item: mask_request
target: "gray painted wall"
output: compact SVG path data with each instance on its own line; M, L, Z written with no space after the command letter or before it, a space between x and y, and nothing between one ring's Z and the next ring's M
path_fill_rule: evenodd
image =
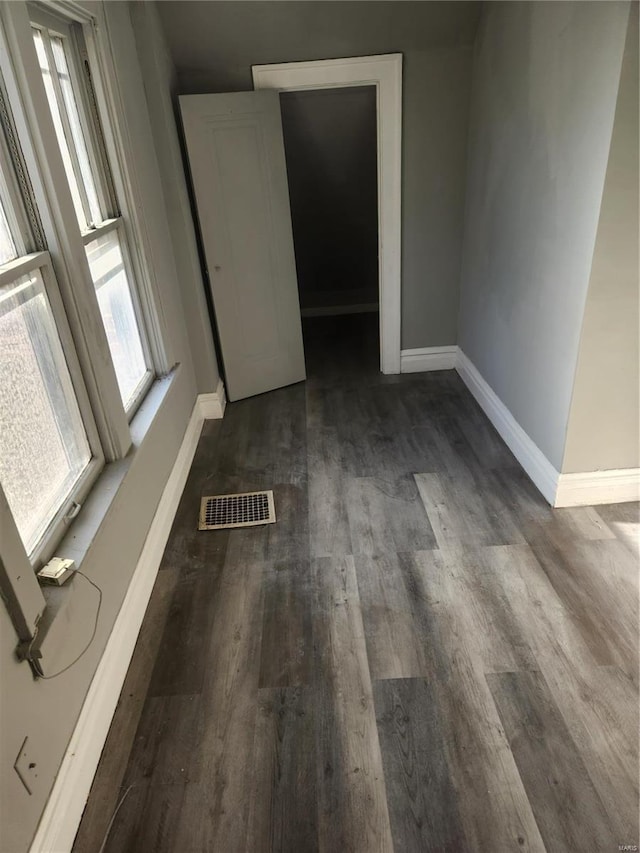
M638 5L634 3L630 16L610 151L581 338L563 467L563 472L573 472L640 467L639 282L638 277L639 227L638 193L639 181L639 120Z
M559 471L562 464L577 354L606 169L629 9L625 2L586 3L498 3L485 6L475 48L469 146L469 158L459 330L459 345L522 427Z
M159 3L160 16L178 73L181 93L197 93L252 90L251 65L395 52L404 54L403 123L403 236L402 347L410 348L456 344L472 45L481 8L480 3L354 2L168 2Z
M66 673L50 681L34 681L28 666L17 662L13 656L17 638L5 607L0 604L0 744L0 849L5 853L21 853L28 850L77 720L88 689L126 593L164 487L175 460L196 398L196 376L192 362L187 327L180 297L180 287L162 189L127 4L106 3L109 28L123 88L123 100L127 129L138 154L137 169L140 198L154 252L154 271L171 337L171 350L179 364L161 405L147 429L139 429L138 439L127 460L113 465L128 469L96 535L92 537L81 568L104 592L95 640L83 658ZM96 592L79 577L61 591L68 599L48 647L56 645L50 665L63 667L82 649L91 633L96 603ZM25 736L38 766L38 780L30 797L12 767ZM99 486L83 509L85 519L91 503L108 503L111 495L100 494ZM144 418L144 403L139 415Z
M402 310L402 348L412 348L451 345L458 343L458 321L465 198L472 58L471 51L445 48L413 54L405 58L404 86L402 214L403 234L402 271L403 287Z
M156 153L162 176L162 185L179 283L182 306L189 329L189 337L198 393L215 392L219 378L218 363L214 346L209 312L196 241L194 221L192 217L176 121L178 87L176 71L170 56L155 3L130 3L130 9Z
M299 293L301 308L378 303L377 140L375 86L287 92L281 93L280 100Z

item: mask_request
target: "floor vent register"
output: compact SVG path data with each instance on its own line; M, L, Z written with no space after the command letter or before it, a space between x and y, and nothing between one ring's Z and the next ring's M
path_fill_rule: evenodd
M199 530L213 530L257 526L276 522L273 490L246 493L203 497L201 501L199 524Z

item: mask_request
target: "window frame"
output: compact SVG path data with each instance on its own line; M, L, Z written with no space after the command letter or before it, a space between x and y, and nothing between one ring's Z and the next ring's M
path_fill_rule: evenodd
M1 113L9 113L13 139L0 139L0 160L9 152L9 162L16 164L17 174L9 171L11 196L24 201L19 233L33 236L24 247L39 267L76 396L92 456L67 501L62 505L29 558L23 548L24 560L36 569L55 553L73 515L73 502L84 503L106 463L124 459L132 446L131 420L154 383L173 371L175 364L166 347L172 340L159 295L162 291L143 212L139 207L138 167L125 117L125 99L120 89L115 57L105 10L101 4L56 0L49 2L0 4L0 95ZM52 119L32 32L33 21L53 22L50 30L69 39L65 52L81 122L91 118L82 127L92 165L102 170L96 179L101 211L112 214L95 228L81 233ZM125 413L86 254L85 244L116 228L140 330L149 369ZM4 559L5 547L0 545L0 560ZM88 80L84 79L86 61Z
M33 549L27 556L34 566L44 563L52 556L69 523L77 513L75 507L82 504L96 481L105 464L104 455L83 380L63 305L61 301L49 252L41 251L28 254L0 266L0 287L10 284L22 276L38 270L42 276L44 289L70 377L91 454L91 458L74 484L68 495L47 525Z
M51 256L63 303L103 448L106 461L110 462L124 457L131 446L130 428L122 403L105 331L91 277L65 169L57 140L33 39L29 9L24 1L0 5L0 64L17 134L19 140L46 244Z
M16 280L37 270L42 278L42 284L69 375L91 456L86 466L45 528L31 551L24 554L35 568L50 558L76 512L75 507L83 503L105 465L105 456L74 342L49 251L41 246L44 239L35 198L32 192L29 172L25 170L24 157L5 83L6 65L0 69L0 102L2 106L2 116L0 120L0 196L16 252L16 257L0 266L0 287L10 285ZM10 139L13 143L13 156L10 150ZM24 185L20 187L20 172Z
M133 93L119 82L131 73L136 99L145 101L133 33L120 27L121 12L112 16L109 7L93 0L48 0L44 2L0 3L0 70L4 84L4 97L16 138L6 142L18 170L17 184L26 205L25 215L34 239L33 252L47 250L56 287L50 304L65 317L57 332L70 340L70 351L85 390L86 404L93 417L105 460L107 464L87 503L88 515L80 515L77 543L72 529L64 538L77 562L81 561L113 500L114 482L121 482L134 460L129 453L134 435L136 446L152 422L153 414L171 388L178 361L179 341L169 320L164 265L158 262L158 236L152 208L162 193L153 169L140 162L142 141L154 148L145 117L133 103ZM43 10L72 24L73 38L79 34L80 71L84 73L83 60L88 56L91 88L89 114L103 119L101 141L112 169L113 199L117 194L126 241L122 245L134 270L156 376L140 414L131 425L123 407L71 195L53 125L31 31L32 8ZM0 591L21 642L18 652L31 649L46 602L26 553L0 484ZM0 114L6 114L0 96ZM51 547L60 545L57 536ZM75 223L75 234L68 223Z
M82 32L82 44L79 51L81 60L86 59L92 72L92 90L96 100L96 110L107 119L101 125L105 147L111 167L111 176L127 238L127 248L137 284L136 292L146 324L146 330L157 379L167 376L177 366L171 352L169 325L164 316L163 304L159 295L162 289L158 279L156 266L152 262L153 252L144 213L136 201L141 195L134 162L133 149L124 115L124 109L118 85L118 75L104 11L101 6L90 13L82 9L82 4L71 0L51 0L51 6L73 7L78 15L76 21Z
M128 286L146 367L146 371L131 398L122 405L129 423L132 419L158 375L163 372L157 368L163 354L152 346L149 330L155 326L154 312L148 306L154 301L142 299L140 283L146 264L135 264L130 247L128 222L119 205L114 171L105 133L98 96L94 83L95 78L101 79L102 71L99 67L94 78L94 67L97 63L97 54L92 62L86 43L94 37L95 19L83 20L71 19L38 2L27 4L31 28L46 32L47 37L43 39L60 113L87 222L91 219L87 198L65 108L61 104L64 100L55 71L55 62L49 39L55 36L62 39L71 83L102 218L98 224L94 222L85 229L78 226L84 247L104 234L117 230ZM84 78L81 67L84 62L88 64L90 80ZM107 126L113 127L113 116L107 115ZM86 38L88 28L91 32L90 39ZM92 95L96 103L91 106Z
M69 37L62 34L61 27L52 28L41 23L41 17L38 15L38 21L31 21L32 33L35 31L39 34L46 60L48 73L57 106L57 112L61 125L77 189L84 218L84 225L79 222L79 226L82 234L85 227L90 229L95 224L78 155L78 147L72 131L69 119L69 113L60 81L52 45L53 39L58 39L62 41L63 47ZM78 107L78 116L83 137L83 144L92 175L97 203L100 208L100 200L98 196L98 187L93 179L94 167L87 139L86 125ZM77 92L72 88L74 100ZM72 86L71 75L70 70L70 82Z
M147 368L146 372L137 387L133 395L124 407L129 422L130 422L157 377L154 369L148 365L153 364L152 355L145 331L144 320L132 270L131 258L127 241L124 221L121 215L104 221L90 230L86 231L81 235L85 248L95 240L112 232L117 232L125 270L129 284L129 290L134 312L140 333L140 340Z

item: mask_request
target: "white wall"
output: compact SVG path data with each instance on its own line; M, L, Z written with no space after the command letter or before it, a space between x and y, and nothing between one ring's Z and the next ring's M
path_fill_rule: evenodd
M173 465L195 402L197 388L179 282L158 163L154 149L127 3L105 3L109 33L120 74L121 93L127 128L136 153L139 197L154 255L154 269L160 298L170 329L173 351L180 362L161 405L148 429L125 461L114 464L128 469L97 533L92 536L81 569L104 590L96 637L87 653L69 671L50 681L34 681L27 663L18 663L13 654L18 640L5 607L0 603L0 850L4 853L21 853L28 850L80 712L81 707L133 575L163 489ZM61 592L68 597L63 619L56 625L57 647L51 666L63 666L83 647L91 633L96 603L96 592L79 577ZM30 796L12 767L25 736L37 765L38 776Z
M636 2L632 8L628 29L610 151L580 344L562 472L577 472L640 467L640 425L639 278L638 274L639 230L638 194L639 190L639 123L638 6Z
M492 3L485 5L475 47L458 343L517 421L557 470L561 469L583 315L607 163L629 7L627 3Z

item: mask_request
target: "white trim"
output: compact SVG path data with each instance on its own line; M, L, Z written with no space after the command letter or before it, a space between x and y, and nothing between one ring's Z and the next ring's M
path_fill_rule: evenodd
M503 439L546 500L555 508L627 502L640 500L640 468L616 469L575 473L559 473L515 419L465 354L458 348L456 368L459 374Z
M199 407L200 413L203 419L218 419L223 417L226 406L226 394L224 385L221 378L219 380L216 392L210 393L206 393L198 395L197 403Z
M111 232L118 229L122 221L122 217L118 217L102 221L101 223L82 233L82 240L85 248L93 242Z
M215 394L198 396L173 467L164 489L125 598L90 686L78 720L30 849L30 853L66 853L71 850L130 662L174 518L194 456L205 417L221 417L224 410L224 387L221 381ZM209 398L215 398L216 409Z
M462 350L458 349L456 370L496 429L531 479L548 502L553 506L555 501L557 487L560 474L519 424L511 413Z
M362 303L364 304L346 305L322 306L302 308L300 313L302 317L310 317L333 316L362 313L377 313L379 310L379 303Z
M112 18L105 4L96 4L94 18L82 28L104 143L108 170L112 179L116 197L113 202L117 204L124 229L123 261L129 260L133 268L132 295L134 309L140 309L144 322L139 335L149 348L155 370L161 375L169 373L176 359L170 349L171 338L160 281L166 272L159 270L158 251L154 251L154 231L157 212L145 207L146 194L145 187L156 167L155 149L147 147L146 157L142 158L136 148L141 136L150 131L148 117L143 115L138 127L132 125L131 114L142 115L131 103L144 93L135 51L125 51L122 32L118 27L119 15ZM122 66L123 56L133 56L132 66ZM126 78L128 85L122 83Z
M401 373L423 372L454 369L456 367L458 346L448 346L420 348L401 350Z
M91 418L95 422L105 457L110 461L125 457L131 446L130 433L91 276L59 147L33 42L27 3L0 4L2 23L0 63L17 133L31 181L47 244L55 270L55 275L64 308L64 317L56 317L57 325L68 324L73 334L73 349L77 355L90 404ZM81 409L86 424L90 420L82 404Z
M47 11L58 15L67 20L70 19L83 23L87 23L92 21L94 17L90 9L84 7L86 2L74 2L74 0L47 0L46 4L37 1L35 5Z
M48 251L41 251L15 258L0 267L0 288L3 288L13 283L19 278L45 266L51 266L51 259Z
M618 503L640 500L640 468L614 469L588 472L560 474L555 500L555 507L587 506L610 503Z
M380 313L380 343L381 371L386 374L400 373L401 323L401 177L402 99L402 53L327 60L252 66L254 89L276 89L282 91L368 85L376 85L378 100L377 118L378 144L378 233Z

